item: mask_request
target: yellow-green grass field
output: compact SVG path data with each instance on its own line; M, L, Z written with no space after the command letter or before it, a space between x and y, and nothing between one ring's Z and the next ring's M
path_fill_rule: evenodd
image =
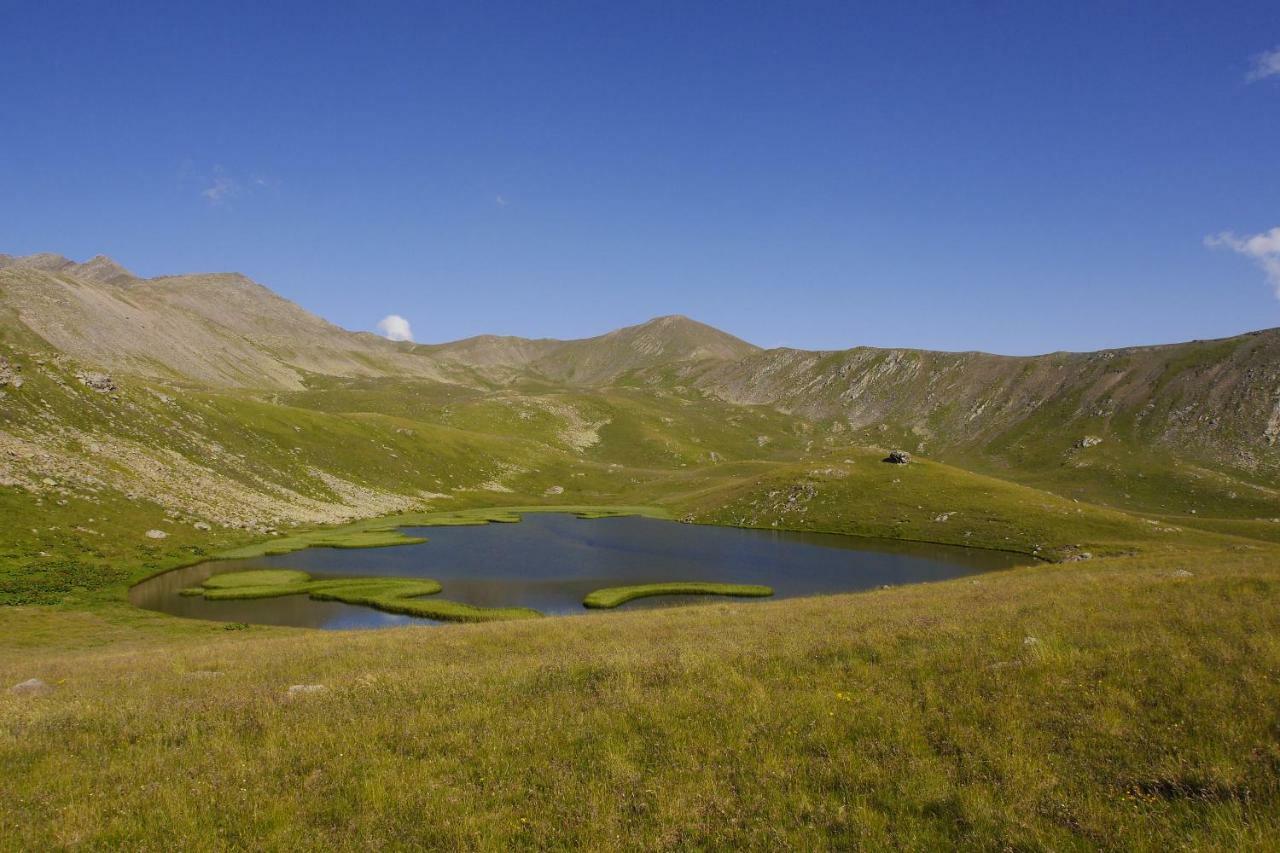
M1274 846L1280 822L1280 548L1245 522L1224 521L1218 531L1073 500L926 459L905 467L879 464L878 450L843 449L829 458L790 462L733 462L683 471L639 472L614 501L560 506L515 492L506 506L472 505L263 537L237 531L177 534L162 542L104 536L84 558L64 516L83 508L27 504L0 494L24 526L57 528L0 567L0 787L0 847L336 849L691 848L1241 849ZM1026 553L1028 566L954 581L843 595L747 604L710 599L698 606L494 623L326 632L182 620L127 605L128 583L195 560L350 544L390 545L408 540L400 528L505 521L532 510L574 511L586 516L640 512L690 521L922 539ZM93 512L135 532L156 524L145 502L100 503ZM45 693L10 694L9 687L34 677L48 683Z
M1263 848L1279 833L1280 578L1274 549L1258 547L1036 566L943 583L750 605L726 604L509 623L346 633L261 628L166 630L167 616L24 606L0 609L0 677L6 685L39 676L53 687L47 695L0 695L0 842L8 849L222 847L364 849L370 847L841 848L845 847L1053 849ZM289 686L315 684L327 690L290 696Z

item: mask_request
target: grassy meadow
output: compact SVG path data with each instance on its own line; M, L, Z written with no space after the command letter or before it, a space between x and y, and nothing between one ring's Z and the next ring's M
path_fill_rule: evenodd
M10 684L38 674L54 688L45 696L0 695L3 845L15 850L84 845L156 850L184 838L194 847L354 848L416 846L496 850L516 847L829 849L854 847L1068 849L1255 848L1269 846L1280 830L1276 709L1280 704L1280 584L1271 550L1187 550L1178 557L1128 557L1020 569L957 581L849 595L745 605L734 603L522 622L348 633L255 628L172 630L166 617L11 606L0 612L0 676ZM292 685L323 685L326 689L290 695Z
M22 393L0 401L2 424L56 424L68 455L96 441L94 476L50 469L47 483L0 482L0 848L7 849L750 849L1273 849L1280 834L1280 524L1270 488L1205 466L1167 462L1117 440L1080 451L1046 446L1047 432L1021 435L1003 464L944 451L903 466L884 464L885 447L909 436L857 433L755 407L732 407L675 387L617 388L591 396L530 385L484 394L374 379L315 383L307 392L220 394L130 385L110 404L36 371ZM817 531L957 544L1025 554L1027 566L953 581L807 599L746 602L712 596L691 607L359 632L329 632L182 620L128 605L128 586L156 573L210 559L243 559L311 547L389 547L415 540L401 530L442 524L517 523L521 513L550 509L594 517L635 512L696 523ZM207 589L200 594L338 594L384 607L447 605L373 582L329 585L290 575ZM258 493L286 494L306 520L264 503L242 520L232 511ZM133 494L111 478L149 471L150 459L173 462ZM210 457L227 463L216 479L182 482ZM205 498L227 509L225 523L200 521ZM11 692L28 678L45 681L47 691ZM344 500L358 518L329 518Z

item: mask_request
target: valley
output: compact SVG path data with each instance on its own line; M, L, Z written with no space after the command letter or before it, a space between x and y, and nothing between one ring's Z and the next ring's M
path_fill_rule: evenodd
M1280 330L1219 340L1029 357L857 348L832 353L760 348L685 317L665 317L577 342L491 336L428 346L342 330L235 273L140 279L108 258L0 257L0 757L3 835L12 846L160 846L175 833L221 846L294 846L320 831L336 849L407 838L442 847L1075 847L1257 846L1276 835L1280 782L1274 711L1280 700ZM177 618L129 603L135 583L212 559L251 561L308 548L396 547L420 525L512 521L531 510L657 516L697 525L867 537L1007 552L1022 564L969 577L822 595L592 613L575 617L344 632ZM332 582L294 577L247 586L276 594ZM34 695L8 690L32 678L45 686Z

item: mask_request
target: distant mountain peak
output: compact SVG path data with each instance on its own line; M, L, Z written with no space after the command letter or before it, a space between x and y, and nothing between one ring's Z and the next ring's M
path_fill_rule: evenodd
M64 256L53 253L37 253L24 256L0 255L0 268L38 269L37 270L56 272L76 264Z
M686 357L738 358L759 350L756 346L714 327L680 314L658 316L641 324L618 329L600 337L606 339L632 338L645 340L648 347L658 343L664 348L684 353Z
M112 259L100 253L83 264L74 265L74 273L79 278L106 283L113 283L137 279L132 273Z
M30 269L48 272L70 274L82 280L104 283L114 283L135 280L136 276L109 257L99 254L82 264L73 261L64 256L54 253L38 253L24 256L17 256L0 254L0 268Z

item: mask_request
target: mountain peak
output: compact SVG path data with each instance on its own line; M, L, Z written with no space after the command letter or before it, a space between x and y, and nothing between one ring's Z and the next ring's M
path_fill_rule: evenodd
M66 273L83 280L104 283L112 283L136 279L132 273L107 256L99 254L82 264L77 263L60 254L52 253L37 253L24 256L0 254L0 269L30 269L56 273Z
M735 359L757 351L758 347L714 327L680 314L673 314L656 317L638 325L622 328L601 337L642 341L649 347L656 345L665 350L679 353L685 358L724 358Z
M113 283L131 280L137 278L132 273L112 259L100 253L83 264L75 264L72 272L79 278L105 283Z
M54 272L60 271L74 265L74 262L63 256L53 253L37 253L24 256L0 255L0 269L6 268L33 269Z

